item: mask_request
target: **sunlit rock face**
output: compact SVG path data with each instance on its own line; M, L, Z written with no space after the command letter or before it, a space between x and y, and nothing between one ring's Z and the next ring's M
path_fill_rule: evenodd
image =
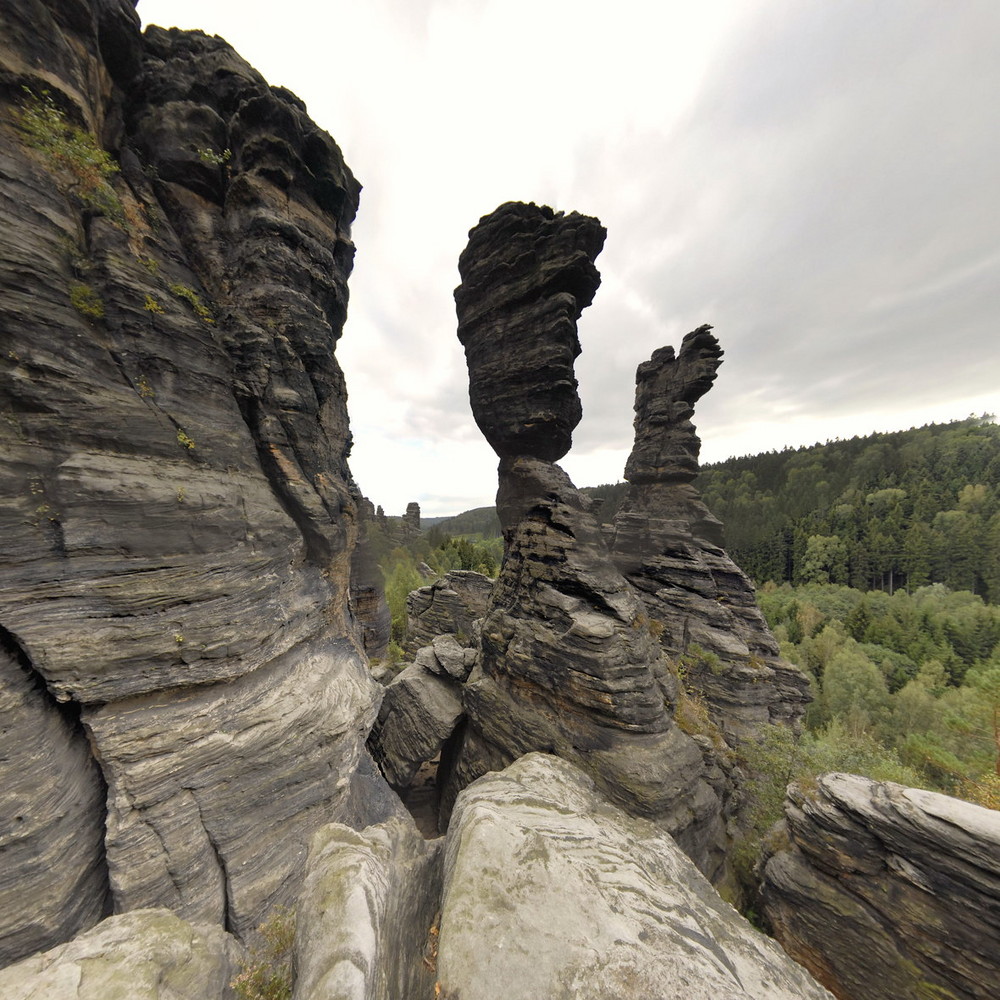
M723 834L719 799L698 745L673 722L678 683L650 630L640 599L612 562L586 502L554 459L564 454L581 411L571 364L579 349L575 322L599 283L593 261L605 235L597 221L577 214L559 215L534 205L506 204L479 222L461 259L462 286L456 291L460 337L466 346L474 414L500 459L497 506L505 541L505 558L481 624L480 658L462 692L468 724L442 764L448 776L442 804L446 814L459 787L535 749L555 753L582 766L607 796L630 812L656 818L674 833L707 871L719 864Z
M705 698L714 721L728 738L750 738L763 725L774 723L798 725L810 696L805 675L780 657L778 646L757 605L752 584L723 549L723 525L708 511L692 481L697 474L700 443L691 420L696 402L712 387L723 352L707 324L687 334L677 355L670 346L658 350L636 370L635 443L624 470L629 487L614 522L611 546L613 561L638 592L666 653L675 659L684 657L686 684Z
M772 835L764 872L763 911L781 945L842 1000L895 1000L902 997L944 997L960 1000L987 1000L996 996L1000 970L1000 812L935 793L835 772L821 777L813 788L790 785L786 799L783 836Z
M541 205L509 202L480 220L458 262L462 283L455 293L459 321L458 336L465 349L470 376L470 399L474 417L487 440L500 457L527 455L555 462L569 451L573 431L582 415L573 366L580 349L575 325L583 309L591 303L601 279L593 261L603 248L606 231L596 219L576 213L562 214Z
M18 721L0 732L0 782L13 815L51 818L28 832L38 850L33 859L2 841L0 961L61 941L108 910L167 905L189 919L214 921L242 934L295 890L311 832L318 823L358 812L353 779L379 697L362 658L348 595L359 495L350 480L346 394L334 350L344 322L359 188L331 138L315 126L294 94L270 86L223 41L195 32L140 30L133 3L91 0L52 3L11 0L0 7L0 267L5 283L0 300L0 474L2 696ZM90 190L78 174L87 165L53 156L51 139L72 135L118 167Z

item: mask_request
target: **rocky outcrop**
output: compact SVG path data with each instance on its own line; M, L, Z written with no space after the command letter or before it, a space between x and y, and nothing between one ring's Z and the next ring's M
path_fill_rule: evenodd
M810 696L805 675L780 657L778 646L757 605L752 584L724 550L722 524L707 510L692 482L698 471L699 440L691 421L695 404L712 386L723 352L707 324L687 335L676 358L672 347L661 348L637 370L635 442L624 472L630 485L614 521L611 543L614 562L638 592L667 654L683 663L687 688L704 698L713 720L729 738L750 738L763 725L778 723L798 725Z
M332 139L311 122L300 99L267 83L220 38L152 27L141 37L133 4L118 0L16 1L0 7L0 255L4 292L0 302L0 527L4 543L0 588L4 699L17 723L0 733L0 785L15 816L32 817L5 838L0 893L33 902L4 908L2 960L57 943L114 909L165 905L243 933L296 891L310 835L318 824L359 811L353 778L380 695L366 668L349 602L350 565L357 532L356 499L346 462L350 444L343 379L333 351L344 321L353 250L349 232L360 190Z
M369 743L374 758L391 786L398 790L405 789L411 782L421 765L435 758L456 728L463 715L460 685L446 675L441 677L415 662L405 667L387 687Z
M898 1000L902 997L930 997L955 1000L986 1000L996 995L1000 967L1000 813L939 794L844 774L822 775L814 789L791 785L785 805L785 837L772 837L772 853L766 863L762 896L765 915L784 948L842 1000Z
M605 232L596 220L527 205L506 204L480 221L459 261L463 284L456 292L460 337L466 349L474 415L500 459L497 507L505 539L504 561L481 625L480 659L462 693L468 722L453 757L449 756L443 805L446 813L457 789L533 750L551 751L583 767L610 799L630 811L659 819L709 872L719 867L724 831L720 801L710 784L699 746L674 723L672 711L680 689L652 634L639 597L610 561L598 527L568 476L551 461L565 453L580 412L571 363L579 350L575 323L600 281L593 263Z
M237 942L217 925L204 923L192 924L161 908L113 916L70 942L0 970L0 994L7 1000L202 1000L219 1000L232 995L228 987L237 970L240 954Z
M453 570L431 584L410 593L407 598L407 636L405 646L407 653L412 656L419 650L431 644L437 636L452 635L464 646L473 644L476 628L475 624L485 613L493 586L493 580L477 572L464 570Z
M435 979L433 957L440 884L441 841L425 842L409 819L390 821L357 833L344 826L329 825L316 832L310 851L307 873L297 915L295 1000L384 1000L433 998Z
M538 205L511 202L500 206L474 228L458 263L463 282L455 294L458 313L458 336L465 350L470 376L470 399L475 420L494 450L501 456L531 455L555 462L569 451L573 430L583 415L572 365L580 350L575 326L583 309L591 303L601 279L593 262L603 247L606 231L597 220L574 212L566 215Z
M460 794L447 837L437 971L441 997L512 1000L567 996L579 1000L626 996L632 1000L793 1000L829 1000L829 994L720 898L671 839L657 827L609 805L586 776L563 760L531 753L501 773L482 778Z

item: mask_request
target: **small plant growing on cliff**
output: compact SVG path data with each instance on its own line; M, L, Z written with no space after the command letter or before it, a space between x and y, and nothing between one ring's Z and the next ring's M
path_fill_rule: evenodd
M86 284L77 283L70 286L69 290L70 302L79 314L89 319L103 319L105 315L105 308L102 300L95 290Z
M177 440L182 446L189 450L194 450L196 446L194 440L182 429L178 427L177 434Z
M144 309L149 312L155 314L162 314L164 311L162 306L153 295L145 294Z
M246 959L241 963L240 972L231 983L231 987L242 1000L291 1000L293 984L293 951L295 931L295 920L293 912L284 907L277 907L268 919L258 927L259 941L250 948Z
M197 293L191 288L182 284L174 283L169 285L169 289L173 295L187 302L202 321L208 324L214 324L215 320L210 309L206 306Z
M220 153L208 148L199 148L196 151L200 160L205 163L217 166L222 166L226 164L230 161L232 154L231 150L227 148Z
M26 96L19 117L19 125L27 145L37 151L50 169L64 177L61 187L68 193L74 194L86 207L108 216L116 225L124 226L125 218L122 202L108 180L119 171L118 166L90 133L71 122L46 91L36 94L28 88L24 88Z

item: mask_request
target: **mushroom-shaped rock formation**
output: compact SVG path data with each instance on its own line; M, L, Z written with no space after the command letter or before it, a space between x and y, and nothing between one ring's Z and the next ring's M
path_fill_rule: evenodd
M470 398L475 421L500 457L527 455L555 462L569 451L573 431L582 415L572 363L581 351L575 327L583 309L591 303L601 280L593 261L602 249L607 232L596 219L573 212L567 215L542 206L510 202L480 220L458 262L463 284L455 292L459 321L458 336L465 349L470 375Z
M442 802L446 813L460 787L532 750L550 751L584 768L608 797L628 811L661 821L707 872L717 869L723 837L720 803L698 744L674 723L673 710L680 686L648 625L641 601L610 559L598 525L568 475L551 461L565 453L581 411L571 364L579 349L575 322L600 280L592 262L605 234L596 220L530 205L505 204L474 228L459 267L465 281L456 293L460 333L469 363L472 404L478 423L501 458L497 506L505 541L505 558L481 626L481 656L462 692L468 725L443 762L447 780Z

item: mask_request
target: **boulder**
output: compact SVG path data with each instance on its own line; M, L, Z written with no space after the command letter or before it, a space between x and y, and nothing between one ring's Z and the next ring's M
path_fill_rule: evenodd
M789 786L783 833L771 837L770 855L766 860L762 893L763 912L781 945L842 1000L898 1000L902 997L983 1000L995 997L1000 979L1000 813L949 796L836 772L820 777L815 787Z
M221 1000L235 995L227 988L237 971L241 951L235 939L213 923L190 923L163 909L144 909L110 917L73 940L0 970L0 995L6 1000Z
M555 757L530 753L501 773L483 777L460 794L447 838L437 972L441 997L487 1000L533 1000L544 996L586 1000L625 996L633 1000L831 1000L827 992L720 898L669 836L649 822L630 816L608 803L582 771Z
M369 743L372 754L391 787L400 791L408 786L422 764L435 758L458 725L463 715L460 686L453 678L432 673L419 663L413 663L404 668L387 687Z
M408 818L391 820L358 833L343 825L325 825L314 835L296 921L296 982L293 1000L416 1000L433 998L440 873L441 841L425 842Z

